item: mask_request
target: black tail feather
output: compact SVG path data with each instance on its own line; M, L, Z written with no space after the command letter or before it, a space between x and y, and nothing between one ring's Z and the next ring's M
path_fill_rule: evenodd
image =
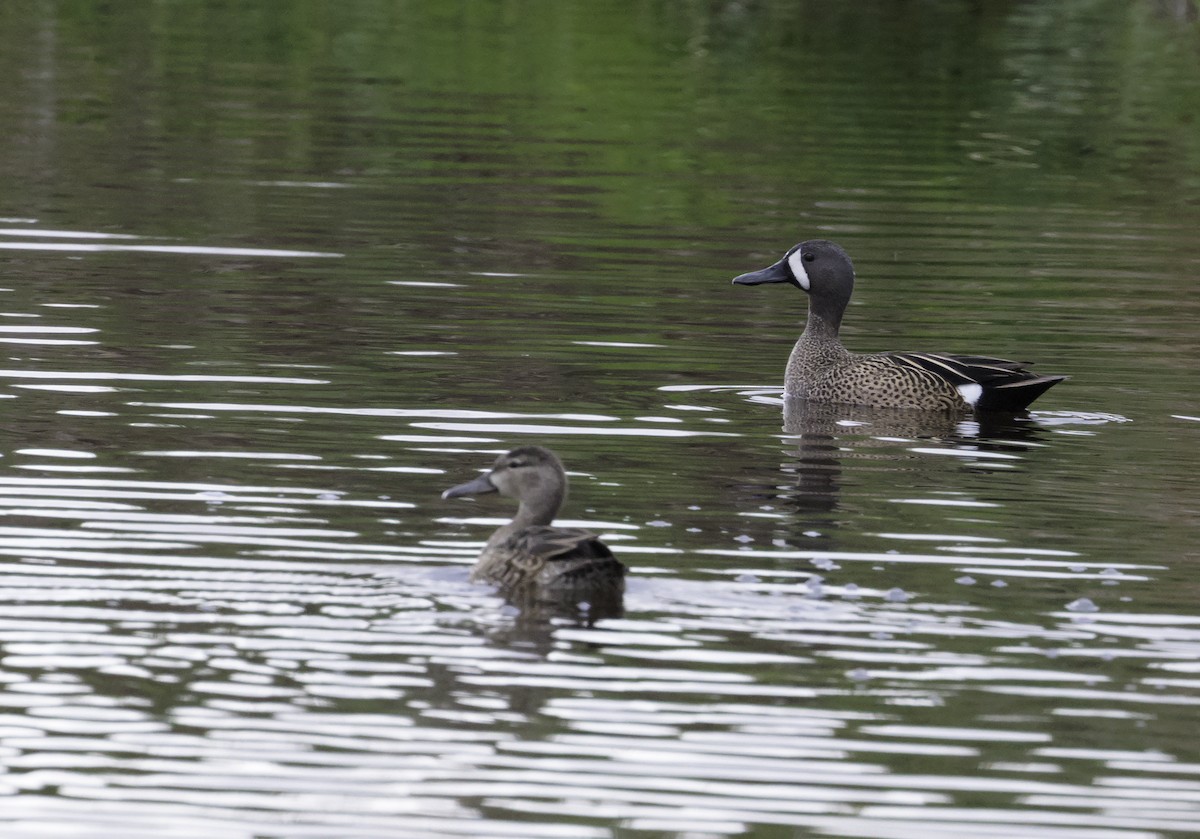
M1035 400L1053 386L1066 379L1066 376L1044 376L1024 379L1005 384L985 388L974 408L978 411L993 411L1016 412L1024 411Z

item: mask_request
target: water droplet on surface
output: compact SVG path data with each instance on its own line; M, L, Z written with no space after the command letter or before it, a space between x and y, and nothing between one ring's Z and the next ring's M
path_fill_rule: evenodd
M906 602L910 599L910 595L902 589L898 587L894 587L886 592L885 596L885 600L889 602L898 603Z
M1099 611L1099 607L1094 602L1087 598L1080 598L1066 605L1068 611L1084 613L1090 613Z
M968 575L964 575L959 577L955 579L955 582L961 585L973 585L977 582L976 579Z

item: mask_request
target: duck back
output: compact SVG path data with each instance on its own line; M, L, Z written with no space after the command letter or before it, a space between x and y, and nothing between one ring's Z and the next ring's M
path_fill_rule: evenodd
M507 533L497 532L485 548L472 574L472 580L491 582L508 589L532 584L547 590L565 591L605 586L616 589L622 588L626 567L596 535L584 529L547 526L531 526Z

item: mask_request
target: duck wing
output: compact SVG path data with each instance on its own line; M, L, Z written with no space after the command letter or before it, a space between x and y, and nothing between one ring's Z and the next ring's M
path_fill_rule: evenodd
M551 526L535 526L522 529L497 546L497 552L506 556L497 573L488 576L498 583L509 587L533 582L552 587L566 587L585 586L595 582L621 580L626 570L625 565L615 558L610 549L592 532L579 528L563 528Z
M898 352L884 354L893 363L925 371L944 379L954 386L968 403L977 410L1016 412L1022 411L1049 388L1067 378L1063 376L1041 376L1029 370L1026 363L993 357L972 355L956 355L916 352Z

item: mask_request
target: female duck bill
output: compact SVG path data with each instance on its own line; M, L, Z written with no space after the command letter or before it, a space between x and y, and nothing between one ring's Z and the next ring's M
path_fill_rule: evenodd
M497 487L491 482L489 473L485 473L475 479L445 490L441 496L445 500L459 497L484 494L498 491Z

